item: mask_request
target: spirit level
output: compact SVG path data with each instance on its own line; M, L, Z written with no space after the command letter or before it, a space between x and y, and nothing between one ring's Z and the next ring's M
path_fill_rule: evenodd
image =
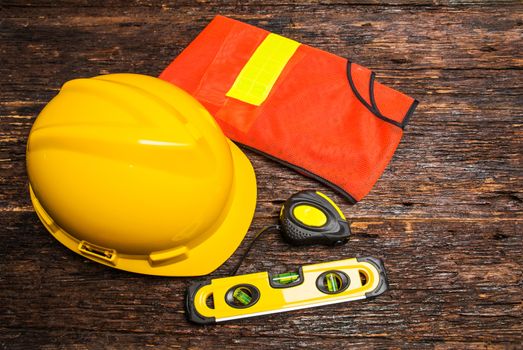
M388 288L384 266L380 259L368 257L366 258L356 258L302 266L297 271L274 275L264 272L221 278L194 284L188 288L186 299L186 308L188 319L193 322L200 324L208 324L256 316L344 302L375 297L385 292Z

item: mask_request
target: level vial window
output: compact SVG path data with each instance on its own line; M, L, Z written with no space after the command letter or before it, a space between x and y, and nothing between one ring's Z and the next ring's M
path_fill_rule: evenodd
M255 304L259 300L260 296L259 290L255 286L247 284L243 284L232 287L228 290L225 297L225 300L228 305L235 308L246 308L251 306Z
M242 287L235 289L233 293L233 299L235 303L236 304L245 306L250 304L252 300L252 294L250 290L246 288L240 288Z
M283 273L273 276L272 279L273 282L282 285L286 285L297 281L300 277L299 273L295 272L286 272L288 273Z
M348 288L350 281L349 277L343 272L339 271L328 271L321 274L316 281L316 285L318 289L324 293L329 294L336 294L341 292Z

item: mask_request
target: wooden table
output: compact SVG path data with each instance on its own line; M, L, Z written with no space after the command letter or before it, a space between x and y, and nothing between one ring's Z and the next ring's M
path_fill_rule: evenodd
M12 349L49 348L141 348L151 345L176 348L342 348L346 346L425 348L522 348L522 191L523 129L522 66L523 4L519 1L444 1L418 0L358 1L253 1L178 1L174 4L144 1L6 1L1 6L0 171L0 348ZM259 202L250 232L235 255L210 277L226 276L258 229L275 221L282 202L298 189L320 189L336 199L352 222L353 235L348 245L332 248L291 248L274 233L261 237L242 268L242 272L291 268L303 264L355 256L374 256L384 258L390 279L391 291L375 300L334 305L206 327L186 323L182 304L185 288L195 279L149 277L113 270L80 257L59 244L41 225L30 204L24 162L27 135L37 114L67 80L120 71L156 75L188 44L214 15L218 13L248 22L342 56L375 70L379 80L419 99L420 104L390 165L368 197L353 207L320 184L248 151L258 177Z

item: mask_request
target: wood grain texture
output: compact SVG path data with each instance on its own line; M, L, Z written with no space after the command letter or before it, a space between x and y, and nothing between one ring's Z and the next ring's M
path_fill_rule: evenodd
M522 67L523 4L519 1L384 1L181 1L165 3L145 1L3 1L0 8L0 108L0 348L12 349L43 348L142 348L149 345L165 348L332 348L336 347L440 349L522 348L523 154L523 90ZM264 270L281 271L303 264L355 256L376 256L385 260L392 291L372 301L348 303L234 322L214 327L197 327L185 322L182 304L184 292L193 279L140 276L110 269L77 256L54 240L39 222L28 200L24 160L27 136L36 115L68 79L107 73L130 72L157 75L218 12L346 57L376 71L379 80L417 98L421 102L392 161L370 195L353 207L319 184L247 150L257 173L259 198L252 228L234 257L209 277L226 276L259 228L274 222L282 202L297 190L315 188L326 192L338 201L352 223L353 236L348 245L332 249L288 247L275 233L261 237L239 272Z

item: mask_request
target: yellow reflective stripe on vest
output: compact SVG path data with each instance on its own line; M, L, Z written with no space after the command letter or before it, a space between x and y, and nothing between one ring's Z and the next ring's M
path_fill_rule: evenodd
M257 48L249 60L242 69L231 88L225 95L253 105L259 106L265 101L277 79L292 56L300 44L293 40L271 33L264 40Z

